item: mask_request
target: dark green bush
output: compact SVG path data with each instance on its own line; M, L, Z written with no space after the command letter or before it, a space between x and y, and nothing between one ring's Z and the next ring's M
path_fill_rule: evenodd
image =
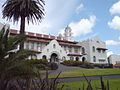
M41 70L45 70L47 66L43 64L36 64L36 67Z
M87 62L78 61L72 60L66 60L62 62L63 65L72 66L77 66L85 64L90 64Z
M47 59L31 59L30 62L34 64L48 64L48 63Z
M45 59L32 59L30 60L29 61L29 62L36 66L39 70L40 69L44 70L46 68L50 69L47 67L49 66L49 62Z
M58 69L58 64L53 62L49 64L51 65L50 66L51 70L55 70Z
M90 69L94 68L94 65L92 64L82 64L84 65L79 65L79 67Z
M113 64L94 64L95 67L102 68L113 68Z

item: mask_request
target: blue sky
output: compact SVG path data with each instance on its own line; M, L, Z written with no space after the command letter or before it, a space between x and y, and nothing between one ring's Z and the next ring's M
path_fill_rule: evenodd
M72 32L75 40L79 41L94 37L95 36L99 36L102 40L106 42L108 50L108 54L112 54L112 53L116 54L120 54L120 0L44 0L46 1L45 10L46 14L43 20L42 19L42 23L33 25L31 24L28 26L26 23L26 31L30 31L32 32L49 34L56 35L63 32L64 28L68 25L72 28ZM2 19L2 13L0 12L0 22L5 23L9 23L11 28L18 29L19 29L19 22L15 24L13 24L12 20L8 22L8 21ZM0 0L0 11L3 11L2 10L2 4L7 0Z

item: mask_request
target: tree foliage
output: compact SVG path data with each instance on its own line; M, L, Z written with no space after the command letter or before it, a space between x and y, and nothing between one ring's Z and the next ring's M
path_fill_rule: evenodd
M35 66L31 63L29 62L28 57L32 55L35 55L35 52L27 50L18 50L17 48L20 43L21 42L25 40L25 36L23 35L17 35L14 37L9 37L9 29L5 30L5 25L0 32L0 90L7 90L4 88L6 88L11 84L11 80L15 82L16 85L16 80L22 78L20 79L25 79L25 80L31 77L32 77L36 76L37 72L36 70L37 70Z
M25 22L27 19L28 25L30 20L32 23L39 21L37 22L41 22L42 19L44 15L44 4L45 6L44 0L8 0L3 4L2 8L3 6L3 12L2 10L3 18L7 18L7 20L9 20L13 19L13 22L18 22L20 18L20 34L25 34ZM24 49L24 42L21 42L20 45L20 49Z
M3 8L4 8L2 12L3 12L3 18L6 18L6 16L8 20L14 19L13 20L14 22L19 21L20 17L22 20L22 17L26 18L29 24L29 21L32 21L34 24L34 20L35 22L37 21L41 21L42 17L43 19L44 13L44 9L43 5L45 4L44 1L45 0L8 0L3 4Z

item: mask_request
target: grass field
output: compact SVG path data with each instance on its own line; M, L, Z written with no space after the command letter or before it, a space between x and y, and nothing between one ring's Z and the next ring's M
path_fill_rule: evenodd
M85 81L76 81L78 82L73 82L63 83L59 85L64 85L64 86L63 90L82 90L83 82L85 86L85 90L86 90L87 84L87 82ZM120 79L110 79L109 82L110 90L120 90ZM100 80L93 80L92 82L93 90L96 90L96 87L100 88ZM104 80L105 82L106 85L107 80ZM79 89L80 88L82 89ZM97 88L97 90L98 90L98 89ZM99 90L100 90L100 89L99 88Z
M101 75L105 75L116 74L120 74L120 69L119 68L116 68L112 69L79 69L66 71L61 73L59 77L74 77L83 76L83 74L86 76L90 76ZM53 78L57 76L58 75L51 75L48 77Z

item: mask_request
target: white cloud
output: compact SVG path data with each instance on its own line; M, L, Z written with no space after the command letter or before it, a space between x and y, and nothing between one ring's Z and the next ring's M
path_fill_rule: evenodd
M78 36L87 34L93 31L94 30L92 30L95 25L96 21L96 16L92 15L87 19L85 18L82 19L78 22L71 22L69 25L69 26L72 30L73 36L76 37ZM63 34L64 33L64 29L61 29L59 33L60 35L60 33Z
M81 11L85 10L84 9L84 7L83 3L79 3L81 4L75 9L77 10L75 10L78 15Z
M113 21L108 22L108 26L113 29L118 30L120 30L120 16L113 16L115 17L111 20Z
M84 35L89 33L92 32L93 27L95 26L96 20L96 16L93 15L88 18L90 19L86 19L84 18L82 19L78 22L73 22L68 25L71 27L72 31L74 37L81 35Z
M120 1L116 2L118 3L113 4L111 8L109 10L111 14L120 14Z
M107 57L115 53L112 52L114 51L111 51L107 52Z
M108 40L106 41L106 45L111 45L115 46L120 45L120 41Z
M118 38L120 41L120 36Z
M35 25L30 24L29 27L27 24L26 27L26 31L34 32L52 34L57 34L59 32L60 28L66 25L70 19L76 7L76 5L79 3L75 0L58 0L60 1L52 0L46 0L45 3L46 3L45 8L45 17L41 23L39 24L33 24ZM19 25L20 25L18 21L18 24L13 25L13 23L12 22L8 22L10 24L11 28L18 29L19 29ZM6 21L1 18L2 16L0 11L0 20L1 22L5 22L5 23L8 21ZM4 2L4 0L0 1L0 2ZM0 8L1 10L1 6Z

